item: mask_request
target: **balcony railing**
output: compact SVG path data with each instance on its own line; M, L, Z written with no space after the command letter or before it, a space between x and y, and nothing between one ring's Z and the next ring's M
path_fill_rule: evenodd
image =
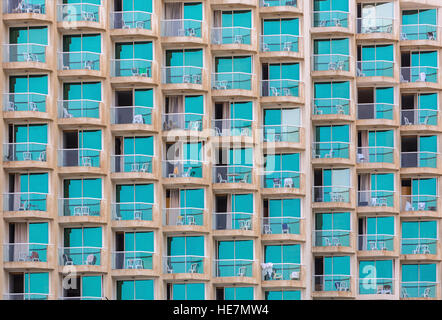
M49 294L45 293L9 293L4 295L4 300L48 300Z
M3 245L4 262L47 262L47 258L48 244L36 243L9 243Z
M243 72L219 72L212 74L212 90L227 90L236 89L247 90L251 90L252 78L252 74Z
M112 269L153 269L153 252L145 251L117 251L112 253Z
M167 226L204 226L204 208L188 207L180 207L178 208L163 208L163 224Z
M376 119L382 119L393 120L393 116L394 106L393 104L385 103L357 103L357 120Z
M261 263L262 271L262 280L266 281L281 280L300 280L301 266L299 263L276 263L268 262L266 263Z
M344 158L349 159L349 154L350 142L312 142L312 157L315 158Z
M119 202L117 203L112 203L112 220L119 221L131 221L135 220L148 221L153 221L153 210L154 204L145 202Z
M358 193L358 207L394 207L394 191L388 190L359 190Z
M18 44L6 44L2 47L4 47L4 62L46 62L46 45L31 43L20 43Z
M197 273L199 274L204 273L204 256L192 255L176 255L172 256L167 256L163 257L163 273L169 273L173 274L180 273Z
M46 1L44 0L23 0L19 1L15 0L5 0L3 5L4 13L30 13L45 14L46 12Z
M271 34L269 35L260 35L260 50L263 52L280 52L284 51L291 52L299 52L299 41L300 35L284 34Z
M367 60L363 61L357 61L357 77L369 77L378 76L389 77L393 77L394 71L394 62L385 60Z
M74 22L85 21L100 22L100 11L101 5L97 4L85 3L71 3L69 4L57 4L57 21Z
M283 124L279 125L263 125L263 142L291 142L295 143L300 142L300 127L295 125Z
M213 27L211 30L211 36L212 44L251 44L251 35L252 29L247 27Z
M19 111L27 111L42 112L46 112L46 101L47 95L39 93L28 92L26 93L4 93L3 98L4 105L3 106L3 110L8 112Z
M409 281L411 282L401 282L401 291L400 298L433 298L437 297L437 287L438 283L431 281L413 281L415 282Z
M284 6L288 6L297 7L297 0L260 0L260 7L267 7Z
M278 217L262 217L262 234L300 234L300 227L301 217L296 217L286 216Z
M438 195L428 195L420 194L418 195L401 195L401 211L437 211Z
M350 65L350 56L342 54L313 54L312 59L312 71L349 71Z
M185 130L202 131L203 127L203 119L204 115L196 113L170 113L166 114L162 115L163 130Z
M100 59L101 55L100 53L85 51L79 51L77 52L59 52L58 55L59 62L58 66L59 70L93 70L97 71L100 70Z
M4 161L34 161L47 162L47 143L27 142L22 142L20 143L5 143L3 153Z
M414 66L412 67L401 67L401 77L400 79L401 83L414 82L427 82L438 83L438 68L429 66Z
M102 199L97 198L85 197L80 198L59 198L59 216L100 216L101 212L101 205Z
M351 275L343 275L337 274L335 275L314 275L314 291L320 292L333 291L340 291L349 292L352 290L351 285Z
M100 116L100 101L87 99L77 99L73 100L66 100L58 101L58 117L61 118L94 118L98 119Z
M332 11L313 11L313 18L312 22L314 27L343 27L348 28L349 13L342 11L334 10Z
M153 157L152 155L134 154L127 155L111 155L111 172L133 172L152 173L152 163Z
M163 177L166 178L203 178L203 161L199 160L163 160Z
M336 229L332 230L315 230L313 234L314 238L314 246L323 247L337 247L341 246L346 247L350 247L350 230L343 230Z
M116 106L111 108L111 124L143 124L152 125L152 117L153 107L141 106Z
M394 242L395 236L391 234L369 234L363 235L359 234L358 237L358 250L363 251L383 250L388 251L394 251Z
M262 188L300 188L300 173L296 171L288 170L282 170L280 171L264 171L262 179Z
M145 59L133 58L135 59L111 59L111 77L139 77L152 78L152 61Z
M88 148L80 148L76 149L58 149L58 165L61 167L96 167L96 168L100 167L101 150Z
M438 109L401 109L401 125L438 125Z
M438 31L439 27L437 25L425 24L409 24L405 25L401 25L401 29L400 40L438 40Z
M252 172L253 170L252 166L240 165L218 165L213 168L213 183L252 183Z
M143 11L117 11L111 13L111 19L110 21L112 29L140 29L151 30L152 28L151 24L152 20L152 13Z
M423 167L430 168L437 168L437 164L439 156L437 152L421 151L414 152L401 152L401 168L419 168Z
M191 66L167 66L162 68L162 82L166 84L197 84L202 85L202 76L203 68L199 67Z
M217 136L248 136L248 137L252 136L252 126L253 120L247 119L242 119L236 118L238 119L216 119L212 120L212 127L214 130L214 135Z
M401 254L433 254L433 255L437 254L437 249L439 241L437 238L410 238L402 236L401 241Z
M375 18L369 17L371 18L364 17L366 18L357 18L357 33L363 34L380 33L393 33L393 28L394 18Z
M63 266L64 265L72 265L76 266L81 265L101 265L102 253L103 248L97 247L85 246L83 247L67 247L59 248L59 265Z
M3 196L3 201L4 211L43 211L47 211L47 193L31 192L18 192L16 193L5 193Z
M346 186L313 186L313 196L314 202L350 202L350 192L351 188Z
M213 230L253 230L253 222L252 224L253 213L239 212L213 212Z
M351 103L350 99L344 98L313 98L313 115L350 115L350 103Z
M359 280L359 294L390 294L390 295L394 294L394 279L390 278L363 278Z
M193 37L202 38L202 21L193 19L172 19L170 20L165 20L161 21L161 28L163 37Z
M217 277L253 277L253 268L254 260L248 259L214 259L214 276Z
M369 147L357 147L357 163L394 163L394 147L374 146Z
M299 97L300 93L299 90L300 84L300 80L286 79L276 79L272 80L261 80L261 96L284 96Z

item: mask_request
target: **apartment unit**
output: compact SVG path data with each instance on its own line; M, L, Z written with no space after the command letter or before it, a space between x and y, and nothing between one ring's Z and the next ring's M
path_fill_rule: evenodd
M442 131L442 119L438 111L442 80L438 67L441 62L441 2L437 0L186 0L3 0L0 33L2 39L0 137L2 143L0 169L2 216L0 220L0 286L5 300L80 300L267 299L272 300L325 299L441 299L441 249L439 239L442 210L439 194L442 166L439 148Z

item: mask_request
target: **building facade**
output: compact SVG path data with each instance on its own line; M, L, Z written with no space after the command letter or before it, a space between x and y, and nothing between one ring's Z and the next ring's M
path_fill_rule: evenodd
M438 71L442 46L440 0L200 0L176 1L142 0L3 0L0 33L3 40L0 89L3 93L0 132L3 143L0 175L2 216L0 220L1 262L0 285L5 300L51 299L139 299L285 299L441 299L441 251L439 240L442 202L438 196L442 166L439 150L442 122L438 110L442 79Z

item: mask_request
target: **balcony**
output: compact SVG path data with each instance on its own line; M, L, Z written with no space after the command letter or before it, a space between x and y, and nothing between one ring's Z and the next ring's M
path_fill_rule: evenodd
M312 72L313 70L312 76L318 76L342 74L344 72L350 72L350 56L342 54L313 54L312 59Z
M438 168L439 156L438 152L421 151L415 152L401 152L401 168Z
M204 262L205 256L189 255L176 255L174 256L163 256L163 273L170 274L188 273L193 274L204 274Z
M38 211L43 212L47 211L47 202L48 194L44 193L34 192L18 192L16 193L4 193L3 198L3 204L5 212L30 211Z
M58 149L58 167L72 167L95 168L99 168L101 160L101 150L89 148L80 148L76 149Z
M48 262L48 244L34 243L8 243L3 245L4 262Z
M359 285L358 291L359 295L394 295L394 287L395 279L391 278L373 278L372 277L368 278L358 279Z
M253 217L253 213L239 212L213 212L213 230L242 230L244 231L253 230L253 223L252 221Z
M262 178L262 188L295 188L300 189L300 184L301 176L299 172L290 170L282 170L278 171L264 171Z
M421 126L422 125L427 126L429 125L434 126L438 126L438 110L421 108L422 109L401 109L401 125L407 126L410 125L417 125Z
M8 294L4 294L4 300L48 300L48 299L50 295L46 293L6 293Z
M422 254L431 255L437 255L438 250L438 246L439 240L436 238L407 238L401 237L401 255L418 255Z
M111 155L111 173L152 173L153 161L153 155L135 154L130 154L128 155Z
M301 91L301 87L300 89L302 83L298 80L286 79L272 79L270 80L261 80L261 96L265 102L295 102L294 97L302 98ZM299 98L297 102L303 102Z
M59 265L62 266L70 265L73 266L100 266L103 258L102 254L103 248L98 247L83 246L85 247L67 247L59 248Z
M59 199L59 216L70 217L83 217L81 216L90 217L98 217L101 215L101 211L102 199L86 197L80 198L63 198Z
M123 270L135 269L139 270L149 269L149 270L153 269L153 257L154 253L147 251L117 251L112 253L112 269L116 270L125 269Z
M203 127L203 119L204 115L196 113L170 113L166 114L163 114L162 117L163 130L167 131L176 130L181 130L202 131Z
M8 162L13 161L30 161L47 162L47 154L48 146L46 143L28 142L21 143L5 143L3 151L3 160Z
M124 30L124 34L131 33L132 35L132 29L136 33L142 30L152 30L152 13L143 11L115 11L111 13L110 26L111 29L119 29Z
M404 212L416 212L430 211L436 213L438 208L438 204L439 200L437 195L424 195L419 194L415 195L401 195L401 211Z
M117 203L112 203L112 220L117 221L133 221L137 220L142 221L153 221L153 211L154 205L153 203L139 202L119 202Z
M273 235L292 234L296 234L296 235L300 234L301 226L301 217L282 216L284 217L262 217L262 235Z
M129 124L138 125L152 125L152 119L153 107L139 106L116 106L111 108L111 124L115 124L119 125L121 124L125 125Z
M395 150L393 147L375 146L370 147L357 147L357 164L373 164L373 166L379 166L379 164L395 164Z
M368 17L362 18L358 17L356 21L357 35L358 33L357 39L378 40L376 39L395 40L394 23L394 19L385 17L386 18L376 17Z
M87 75L99 77L101 76L100 69L101 61L101 53L92 52L86 51L80 51L76 52L58 52L58 69L61 76L74 76L87 74Z
M395 105L388 103L357 103L357 120L379 120L379 123L385 123L384 119L385 120L394 120L395 116L394 115L394 111ZM372 121L368 122L366 123L372 123Z
M252 137L253 120L247 119L241 119L237 118L235 119L216 119L212 120L212 127L214 131L214 136L223 137Z
M163 209L163 225L168 226L204 226L204 208L181 207L179 208L167 208Z
M259 4L260 6L265 8L276 7L284 6L297 7L297 0L260 0Z
M217 165L213 167L213 183L217 183L224 184L234 183L251 184L252 180L253 167L244 165Z
M163 160L163 178L203 178L203 161L197 160Z
M350 142L312 142L312 159L332 159L334 158L349 159L350 157L349 151L350 147Z
M105 297L93 296L78 296L74 297L70 296L72 297L62 297L58 298L61 300L72 301L83 301L100 300L109 300Z
M331 11L313 11L312 26L316 28L349 28L349 12L347 12L336 10ZM328 29L324 31L330 32Z
M301 269L301 265L298 263L276 263L268 262L266 263L261 263L262 271L262 281L288 280L300 280Z
M300 134L301 128L295 125L282 124L280 125L264 125L262 129L263 129L263 142L280 142L299 143L301 140Z
M400 35L401 45L408 45L408 40L410 46L417 44L413 41L418 41L423 42L426 44L431 45L432 42L434 45L438 45L440 41L439 33L441 29L437 25L423 24L409 24L407 25L401 25L401 31Z
M356 76L358 77L358 82L366 82L374 84L382 84L380 83L391 84L394 80L394 62L385 60L367 60L363 61L358 61L357 64ZM366 77L376 78L374 79L360 79L363 78L368 78Z
M89 124L92 119L100 120L100 111L101 101L86 99L77 99L73 100L64 100L58 101L58 119L65 119L78 120L81 118L90 118L88 119L82 119L82 121L87 121Z
M23 0L19 1L15 0L5 0L3 5L4 13L7 14L22 14L26 13L37 14L46 14L46 0Z
M342 247L347 247L347 248L351 247L351 234L350 230L344 230L334 229L332 230L315 230L313 233L314 240L313 242L315 247L325 247L329 248L333 251L338 251Z
M299 53L301 44L299 35L285 34L271 34L269 35L260 35L260 48L261 54L264 54L264 56L274 57L276 55L283 57L283 56L292 57L298 57L293 53Z
M345 296L352 291L351 284L352 283L350 275L314 275L314 288L313 288L315 292L343 292Z
M169 42L172 44L183 43L181 44L191 43L202 44L204 40L202 39L206 32L203 32L203 23L201 20L189 19L173 19L169 20L161 20L161 36L168 39L163 39L163 41Z
M162 68L162 83L168 85L169 89L173 90L176 89L189 89L202 90L203 84L203 68L194 66L167 66Z
M438 67L422 66L414 66L412 67L400 67L400 73L401 71L400 78L401 86L412 87L422 87L426 88L430 87L439 88L437 83L438 83Z
M365 235L358 234L358 251L394 251L395 235L391 234L363 234Z
M346 186L313 186L313 196L314 202L325 203L335 203L350 202L350 192L351 188Z
M212 78L211 82L213 90L219 92L213 92L214 95L231 96L233 95L238 96L242 96L249 97L254 95L252 85L253 73L237 72L223 72L221 73L212 73ZM249 92L243 92L245 91L251 91Z
M102 6L101 4L83 3L71 3L67 4L57 4L57 22L78 23L83 23L81 26L89 27L92 26L91 22L97 24L102 22L100 18L101 14ZM72 24L73 27L78 27L78 24Z
M153 63L151 60L135 58L133 59L111 59L111 72L112 82L115 84L123 84L127 85L127 83L136 84L152 83L154 78L153 73Z
M401 282L401 291L400 298L436 298L440 295L437 294L438 286L438 282L428 281L417 281L413 282Z
M395 192L390 190L358 190L358 207L369 207L376 211L380 211L384 210L391 211L394 206L395 200L394 198Z
M44 65L46 62L46 57L47 45L38 44L34 43L21 43L19 44L7 44L3 45L3 51L4 55L3 60L5 70L6 69L12 69L31 70L40 71L43 69L47 69Z
M313 98L313 111L312 115L314 119L319 120L323 119L328 121L336 119L350 120L350 110L351 100L346 98Z
M253 277L254 260L248 259L214 259L214 277Z
M45 113L47 112L46 108L47 98L46 94L35 93L31 92L25 93L7 93L3 94L3 112L33 112ZM32 117L45 117L42 115L32 114ZM28 116L23 114L23 118Z
M233 47L240 47L244 45L248 45L249 46L253 44L251 37L252 29L247 27L240 27L234 26L236 27L212 27L211 32L211 43L214 45L228 45L225 49L231 49L233 45Z

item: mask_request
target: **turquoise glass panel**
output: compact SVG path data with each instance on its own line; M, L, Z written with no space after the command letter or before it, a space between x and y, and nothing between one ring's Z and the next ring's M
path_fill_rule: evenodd
M84 300L94 300L98 299L102 297L102 277L100 276L82 276L81 278L82 292L82 296Z

